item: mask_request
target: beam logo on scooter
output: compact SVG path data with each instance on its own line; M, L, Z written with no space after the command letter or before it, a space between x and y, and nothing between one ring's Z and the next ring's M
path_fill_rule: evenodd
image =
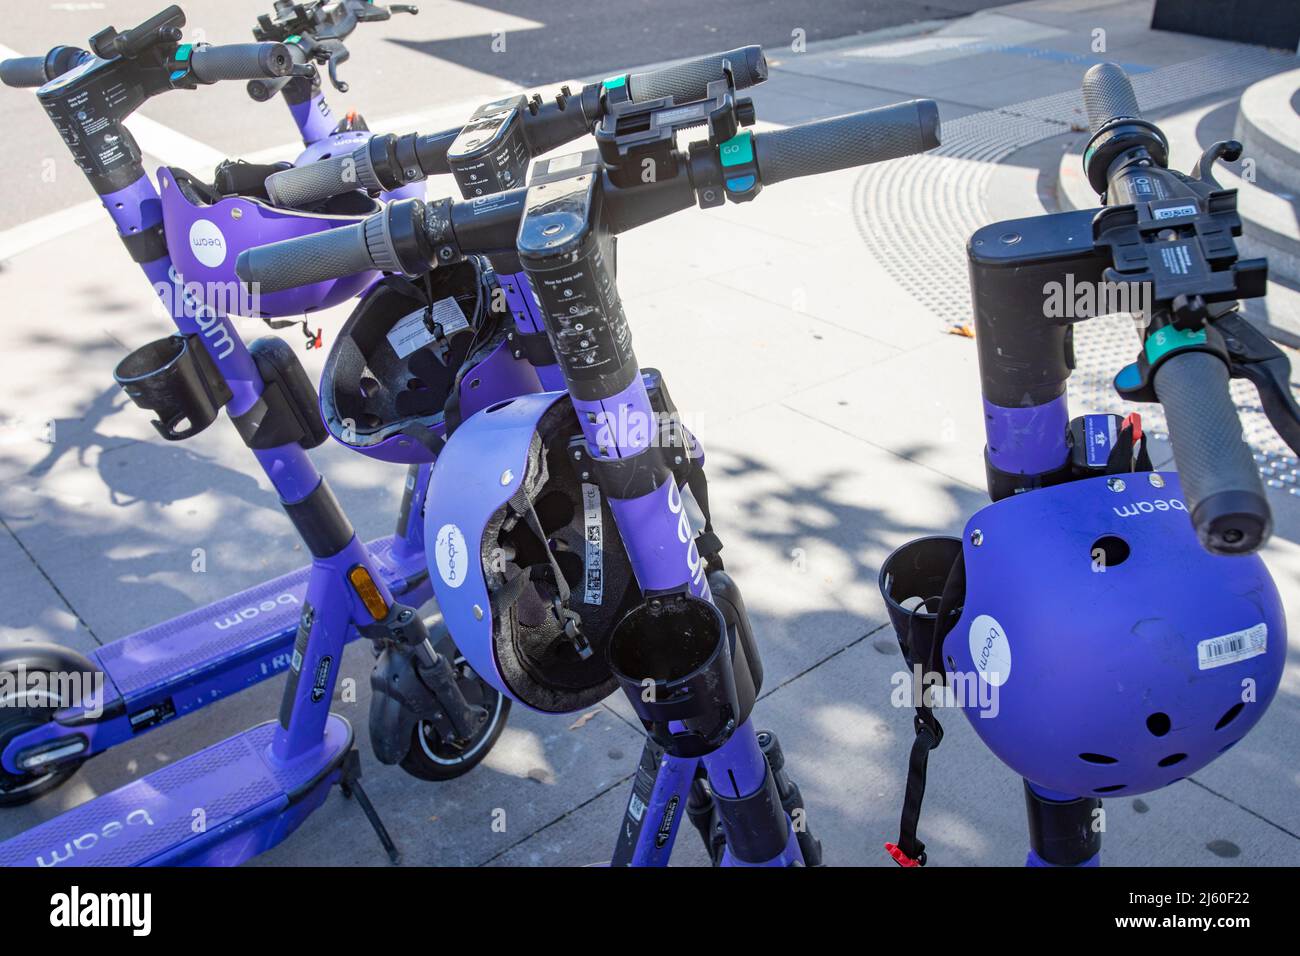
M693 526L685 507L681 490L675 481L666 481L668 510L677 517L677 536L680 543L686 546L685 557L687 574L692 590L702 597L708 597L708 586L705 577L704 563L698 548L697 540L698 532Z
M231 614L223 618L213 618L212 623L219 630L225 630L247 622L259 616L273 612L279 607L294 605L298 605L298 598L294 593L284 592L255 605L251 605Z

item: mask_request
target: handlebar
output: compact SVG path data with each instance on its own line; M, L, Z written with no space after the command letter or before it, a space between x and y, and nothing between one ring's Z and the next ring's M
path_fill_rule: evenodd
M253 42L215 46L207 45L194 47L189 56L190 65L194 77L201 82L209 83L227 80L248 80L262 78L287 77L294 69L294 60L287 45L276 42Z
M1153 385L1164 409L1182 488L1194 527L1205 549L1218 554L1250 553L1262 545L1271 532L1271 514L1253 454L1245 442L1238 414L1230 396L1228 367L1217 356L1197 350L1173 354L1157 367Z
M1129 79L1121 67L1112 63L1102 63L1094 66L1086 72L1083 82L1083 93L1090 131L1093 135L1111 120L1125 118L1141 119L1141 115L1134 90Z
M502 193L493 208L492 246L477 247L469 234L455 231L462 222L474 222L474 202L431 204L410 200L394 203L359 224L245 250L238 258L235 271L242 281L268 293L375 269L413 273L429 268L431 250L453 244L464 254L496 252L502 235L514 236L525 207L526 187ZM940 143L937 108L932 100L920 100L752 136L758 177L766 183L773 174L783 179L886 160L932 148ZM689 160L682 154L674 178L643 186L618 187L602 176L607 224L614 233L656 219L692 204L697 186L722 181L723 169L716 147L704 154L692 148Z
M724 62L730 65L737 90L743 89L765 81L769 72L761 46L751 45L720 53L711 54L649 72L628 74L626 78L629 96L635 103L671 96L679 102L704 98L709 83L722 77Z
M376 191L382 188L369 155L368 144L364 144L353 151L277 172L267 178L265 185L269 200L274 205L286 208L304 208L331 197L357 189Z
M1229 391L1230 372L1225 357L1202 349L1182 349L1167 355L1155 365L1153 385L1156 397L1164 409L1171 443L1189 515L1202 545L1215 554L1240 554L1254 552L1271 534L1272 516L1256 463L1244 439L1240 421ZM1123 69L1107 62L1090 68L1083 79L1083 93L1094 144L1113 133L1104 131L1136 126L1142 142L1158 149L1137 174L1164 169L1163 156L1158 154L1164 138L1156 128L1142 119L1135 92ZM1115 167L1096 170L1096 179L1105 178L1107 200L1113 204L1115 195L1130 196L1130 191L1114 188L1116 179L1133 174L1119 145L1103 152L1097 165Z
M92 56L88 51L68 46L56 46L44 56L36 56L13 58L0 62L0 83L12 87L39 87L72 69Z
M446 154L462 130L456 127L433 134L381 135L356 148L349 157L333 157L268 176L266 187L272 204L300 209L354 189L391 190L436 175L450 172ZM710 55L658 70L617 77L605 84L623 80L634 103L671 95L679 102L705 97L708 84L724 77L724 65L730 65L736 88L741 90L765 81L768 69L761 46L752 45ZM522 112L523 140L531 158L581 137L600 121L607 107L602 84L591 84L576 95L561 94L562 100ZM541 101L534 97L533 107Z
M762 134L753 138L756 159L764 184L884 161L926 151L939 145L940 123L936 104L931 100L915 100L907 102L804 124Z
M276 96L293 79L292 75L279 76L250 79L247 85L248 96L257 102L267 102ZM299 44L286 44L295 65L305 64L309 61L306 54Z

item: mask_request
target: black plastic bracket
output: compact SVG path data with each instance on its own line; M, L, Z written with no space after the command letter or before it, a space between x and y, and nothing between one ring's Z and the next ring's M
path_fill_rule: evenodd
M231 419L248 448L266 449L296 443L305 449L319 447L329 434L320 415L317 392L296 354L288 343L276 336L264 336L254 341L249 348L265 386L259 400L247 411Z

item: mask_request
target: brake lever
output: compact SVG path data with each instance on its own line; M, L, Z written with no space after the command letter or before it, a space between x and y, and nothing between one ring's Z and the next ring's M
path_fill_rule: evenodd
M1234 140L1216 141L1203 152L1192 172L1192 177L1217 189L1223 188L1213 175L1213 164L1220 158L1230 163L1240 159L1243 149L1242 143Z
M1262 408L1275 431L1296 454L1300 456L1300 411L1291 389L1291 366L1288 358L1275 344L1234 311L1220 317L1214 321L1214 326L1220 333L1228 353L1231 378L1244 378L1255 386Z
M350 90L349 84L339 78L337 73L338 65L350 59L350 52L340 43L331 51L327 63L328 75L331 83L335 89L342 93L346 93Z

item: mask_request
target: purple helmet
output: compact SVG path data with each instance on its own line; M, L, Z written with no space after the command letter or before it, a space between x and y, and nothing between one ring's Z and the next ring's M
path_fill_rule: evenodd
M342 444L371 458L414 465L433 462L454 425L483 408L513 396L542 390L535 371L526 359L516 356L507 337L514 325L508 313L492 311L496 279L485 259L472 258L413 279L392 275L375 284L362 298L337 335L323 369L320 387L321 414L330 434Z
M1138 473L1077 481L1014 496L982 509L968 522L962 544L967 588L961 615L944 640L943 655L964 710L976 732L1002 761L1030 782L1059 793L1083 796L1131 795L1154 790L1196 772L1240 740L1259 721L1280 684L1287 644L1284 614L1275 586L1259 556L1217 556L1202 549L1187 517L1176 473Z
M159 168L158 177L167 247L176 270L203 305L217 312L253 317L293 316L331 307L357 295L378 276L373 271L265 295L249 296L235 274L235 262L243 250L355 223L381 207L362 192L354 191L340 195L309 211L272 207L263 189L266 176L288 167L286 163L266 166L227 162L218 167L215 184L204 184L179 167Z
M477 674L509 698L542 712L564 713L588 707L609 695L618 687L605 652L615 624L642 599L607 502L596 484L582 476L570 453L570 442L583 440L577 417L565 392L541 392L494 404L464 422L447 443L431 473L425 507L425 542L430 575L438 603L455 643Z

